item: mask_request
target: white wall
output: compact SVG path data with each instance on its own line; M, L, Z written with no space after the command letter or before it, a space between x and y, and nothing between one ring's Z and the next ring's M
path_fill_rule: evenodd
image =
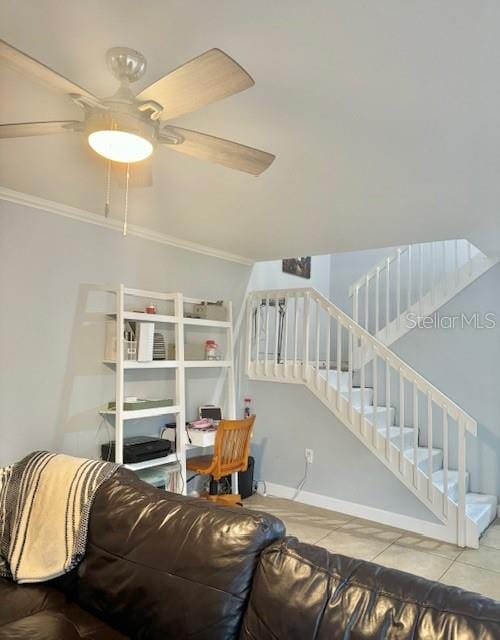
M85 456L96 456L98 442L106 437L105 432L95 433L99 424L98 409L114 398L113 372L103 364L103 314L95 312L90 284L115 283L123 282L132 287L164 291L181 291L189 296L233 300L237 316L250 274L250 267L186 251L130 236L124 238L117 232L21 206L0 201L0 465L8 464L35 449L50 449ZM188 372L187 388L190 413L202 402L210 400L219 383L218 372ZM131 374L130 392L147 389L152 382L150 372L146 375ZM150 420L145 426L131 424L129 429L157 432L162 420ZM172 373L165 372L165 387L173 391Z

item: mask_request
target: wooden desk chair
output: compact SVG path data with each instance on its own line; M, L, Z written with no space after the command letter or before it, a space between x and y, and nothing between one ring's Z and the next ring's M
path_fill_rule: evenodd
M247 469L252 431L255 419L255 414L247 419L239 420L221 420L217 429L213 455L191 457L187 459L187 469L198 474L211 475L210 492L204 496L211 501L228 504L241 503L241 496L237 494L219 494L219 481L224 476Z

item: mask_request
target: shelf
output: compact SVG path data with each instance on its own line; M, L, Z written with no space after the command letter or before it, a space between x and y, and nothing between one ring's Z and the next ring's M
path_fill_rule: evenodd
M178 323L178 317L173 315L153 314L144 313L138 312L126 311L123 316L125 321L126 320L144 322L167 323ZM107 316L114 318L116 318L117 313L108 313Z
M188 318L184 317L183 321L185 325L199 326L217 328L229 328L232 324L228 321L222 321L210 320L194 318Z
M179 361L175 360L160 360L148 361L144 362L133 360L127 360L123 361L123 365L124 369L143 369L141 368L150 369L177 368L180 366ZM104 360L103 363L110 366L115 366L117 363L114 361Z
M124 467L133 471L136 471L153 467L165 465L174 463L178 463L177 457L175 453L173 453L165 457L149 460L142 462L126 464L123 465Z
M184 361L184 366L187 368L207 368L228 367L232 365L231 361L219 360L202 360L200 361Z
M124 411L122 415L124 420L141 419L151 417L175 414L179 413L180 409L179 405L170 405L172 406L159 407ZM102 415L116 415L116 410L104 410L99 413Z

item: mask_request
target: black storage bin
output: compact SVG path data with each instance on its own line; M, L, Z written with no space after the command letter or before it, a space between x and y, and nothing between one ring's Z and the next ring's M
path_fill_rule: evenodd
M242 472L238 472L238 492L243 499L251 497L253 493L253 489L254 465L255 461L253 456L249 456L248 461L248 467L246 471Z

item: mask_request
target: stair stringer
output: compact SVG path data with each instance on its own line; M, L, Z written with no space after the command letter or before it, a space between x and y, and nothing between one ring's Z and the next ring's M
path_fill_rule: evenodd
M271 364L265 374L259 375L258 366L251 362L248 368L248 377L254 380L292 384L302 384L335 415L350 432L432 513L441 523L443 535L441 539L457 545L458 505L436 487L428 476L385 437L384 433L377 430L376 426L365 419L361 413L361 409L351 404L333 385L316 373L315 368L309 365L305 371L303 364L294 368L294 365L287 365L287 369L294 377L285 376L285 364ZM466 515L465 546L478 549L479 543L479 533L475 523Z

